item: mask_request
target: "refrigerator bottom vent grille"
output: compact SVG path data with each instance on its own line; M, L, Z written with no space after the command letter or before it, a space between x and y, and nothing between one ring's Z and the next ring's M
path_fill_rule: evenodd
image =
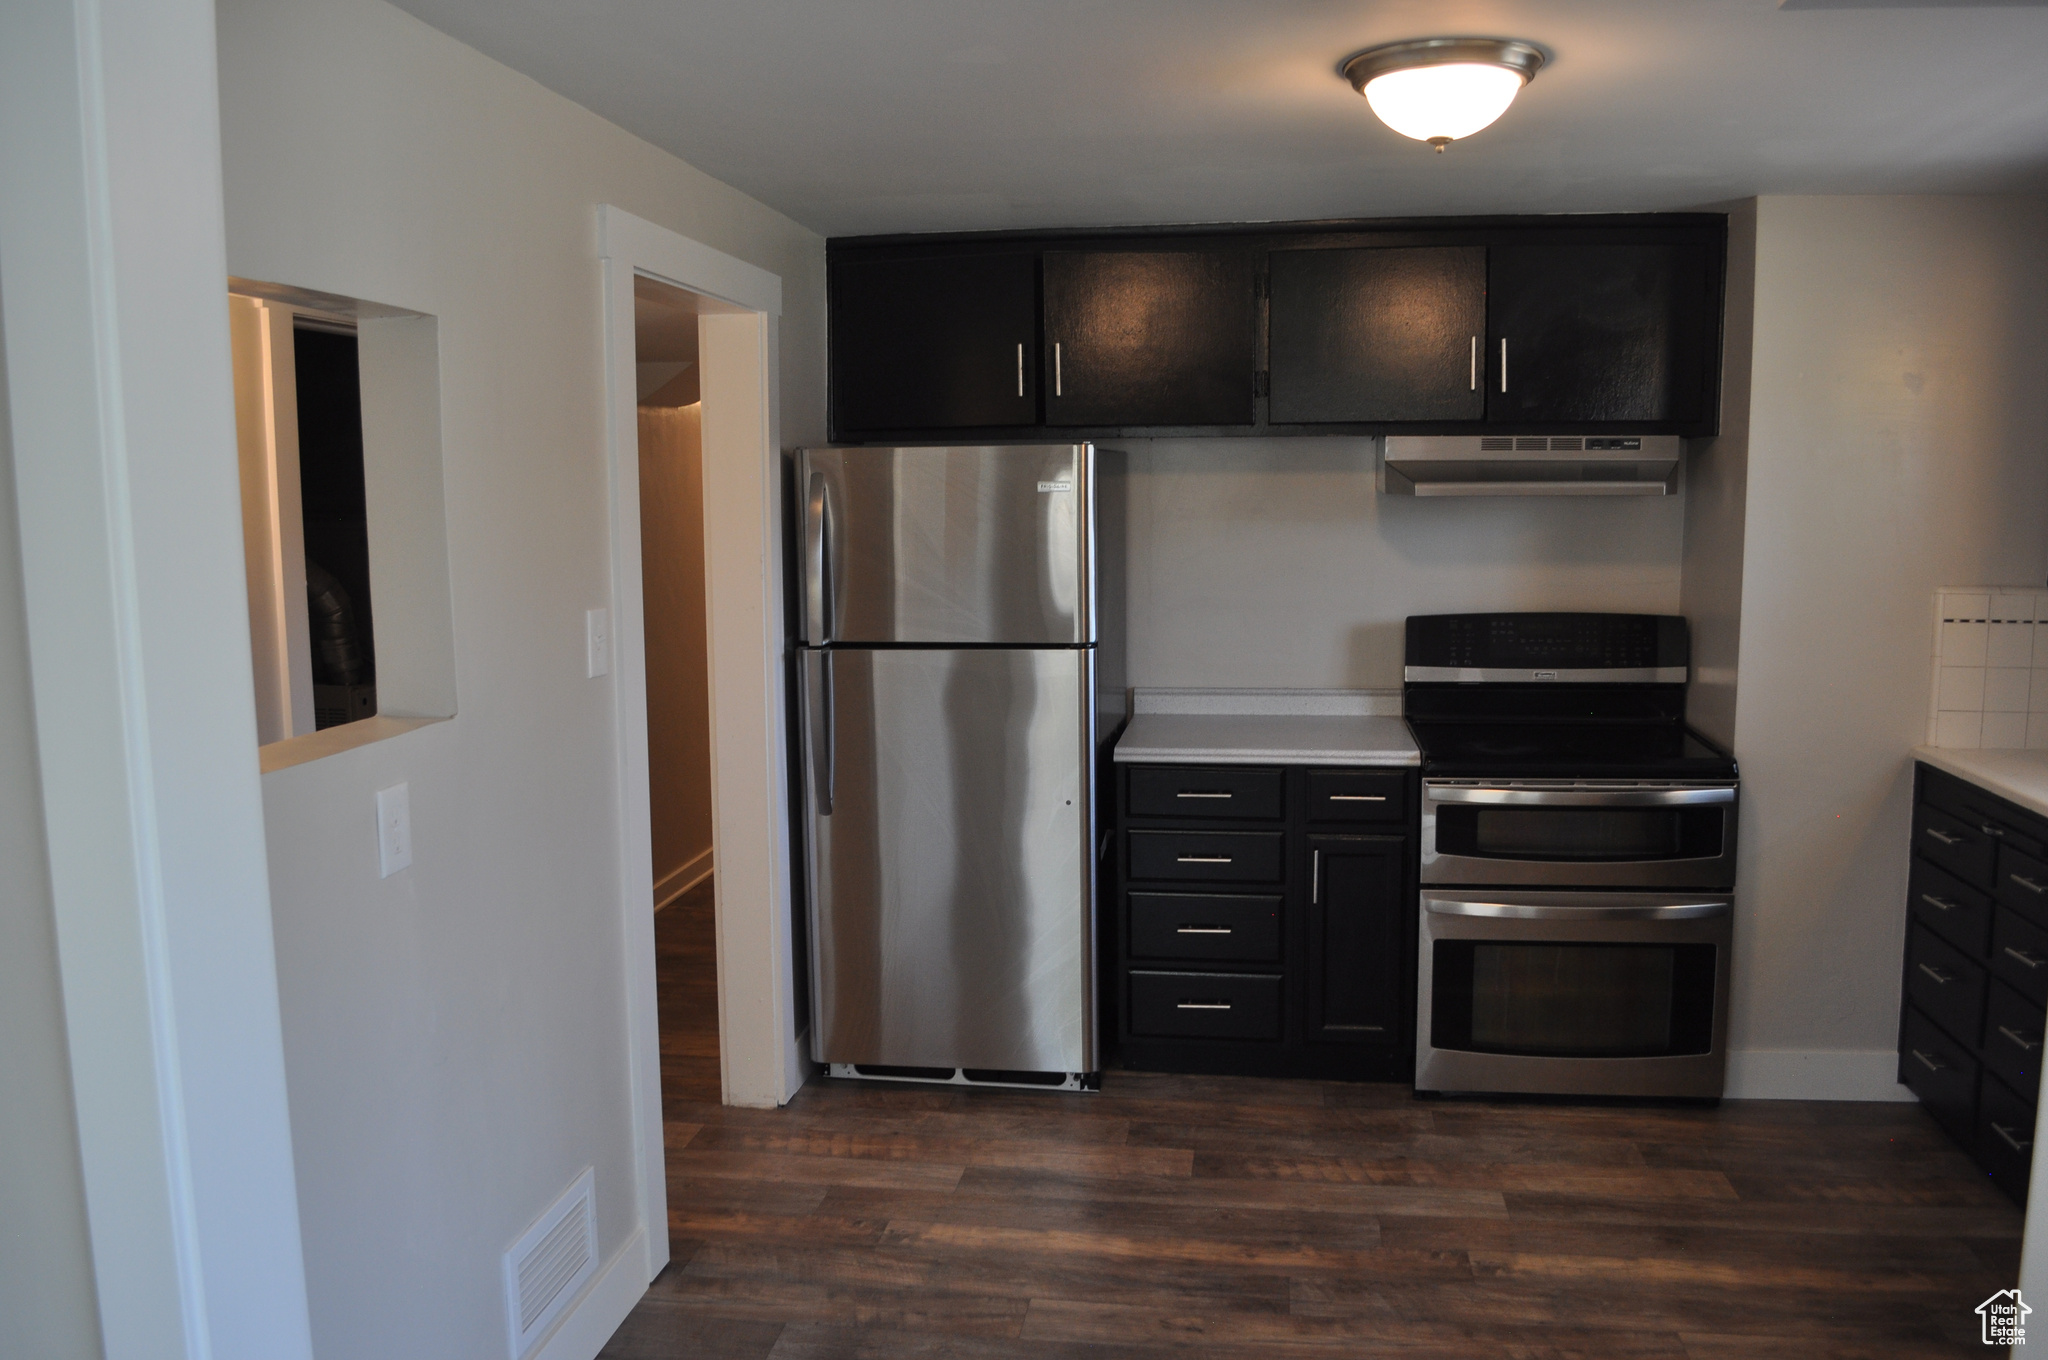
M962 1085L1074 1091L1097 1091L1100 1086L1099 1073L1079 1073L862 1064L830 1063L829 1074L836 1078L901 1081Z

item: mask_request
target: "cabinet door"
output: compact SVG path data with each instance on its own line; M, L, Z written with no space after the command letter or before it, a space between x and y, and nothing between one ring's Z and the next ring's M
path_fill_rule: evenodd
M1486 250L1480 246L1275 251L1269 256L1271 421L1285 423L1479 420L1484 415L1485 397L1480 390L1480 347L1486 328Z
M1028 426L1037 424L1037 260L1031 253L834 261L830 276L832 397L835 429L844 435L868 431L942 430L998 426Z
M1249 424L1252 420L1256 362L1254 273L1249 252L1048 252L1044 257L1046 424L1060 426L1177 426Z
M1311 1039L1390 1045L1401 1043L1406 1032L1406 982L1413 958L1402 950L1407 916L1415 907L1404 891L1404 839L1400 837L1309 836L1310 875L1305 1036Z
M1626 244L1561 243L1496 246L1489 251L1486 419L1493 424L1618 423L1643 426L1710 422L1718 337L1715 263L1710 248L1696 242Z

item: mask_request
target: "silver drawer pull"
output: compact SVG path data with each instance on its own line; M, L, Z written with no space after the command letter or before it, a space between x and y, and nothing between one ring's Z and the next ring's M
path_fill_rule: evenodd
M1917 1049L1912 1049L1908 1051L1931 1072L1937 1073L1946 1069L1946 1065L1935 1061Z
M1945 985L1953 980L1952 975L1945 975L1925 963L1918 965L1920 971L1926 974L1938 985Z
M1229 935L1233 933L1233 928L1213 926L1182 926L1177 929L1176 934L1215 935Z
M2006 834L2003 830L1994 826L1988 825L1980 825L1980 831L1986 835L1995 838L2001 838Z
M2003 948L2003 953L2011 957L2031 970L2036 970L2043 966L2048 960L2039 959L2026 952L2008 946Z
M1960 845L1964 842L1962 836L1951 836L1939 827L1929 826L1926 833L1945 845Z
M1233 858L1226 856L1219 857L1209 856L1178 856L1177 863L1205 863L1228 864L1233 862Z
M1354 801L1383 802L1387 801L1387 796L1371 795L1329 795L1330 801Z
M1997 1031L2025 1052L2030 1053L2041 1046L2039 1040L2030 1040L2006 1026L1999 1026Z
M1176 798L1185 799L1229 799L1233 795L1228 792L1216 792L1184 791L1176 794Z
M1989 1127L2016 1152L2025 1153L2031 1146L2031 1140L2016 1139L2011 1131L2001 1124L1994 1122Z
M2038 895L2048 895L2048 885L2044 885L2026 877L2016 874L2010 874L2009 877L2011 881Z
M1951 903L1930 894L1922 893L1922 900L1940 911L1948 912L1956 909L1957 904Z
M1222 1010L1226 1011L1232 1009L1232 1003L1224 1002L1177 1002L1177 1009L1184 1010Z

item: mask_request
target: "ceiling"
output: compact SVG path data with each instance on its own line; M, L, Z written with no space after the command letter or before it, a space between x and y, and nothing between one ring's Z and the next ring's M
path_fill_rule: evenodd
M2041 3L1957 4L1924 0L1562 0L665 0L397 0L420 18L825 234L1508 212L1635 211L1699 206L1760 193L1956 193L2048 189L2048 8ZM1384 128L1335 69L1346 54L1383 42L1445 33L1528 38L1554 56L1501 122L1439 155Z

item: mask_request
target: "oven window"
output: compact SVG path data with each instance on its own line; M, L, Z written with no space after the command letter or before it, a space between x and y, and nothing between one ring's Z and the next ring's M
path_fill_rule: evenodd
M1436 1048L1504 1054L1559 1057L1640 1057L1700 1054L1711 1050L1714 1007L1715 946L1706 944L1663 945L1645 944L1437 941L1433 956L1431 1042Z
M1626 862L1711 858L1722 854L1723 807L1604 808L1441 804L1436 808L1436 846L1438 854L1527 861Z

